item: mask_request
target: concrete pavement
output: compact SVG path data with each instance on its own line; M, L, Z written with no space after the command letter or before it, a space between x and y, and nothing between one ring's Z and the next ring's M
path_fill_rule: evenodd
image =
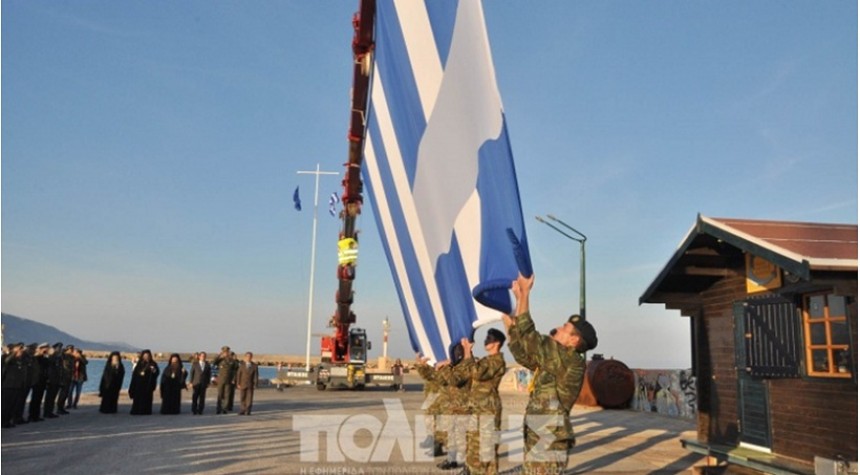
M129 416L130 400L120 399L120 414L100 415L96 395L84 395L78 409L61 418L2 430L2 451L0 466L5 474L58 473L68 474L171 473L252 474L429 474L448 473L435 468L435 461L417 446L425 437L420 409L423 399L419 384L408 384L406 393L371 387L364 391L319 391L311 387L292 387L280 392L273 389L258 389L252 416L214 415L214 389L209 391L205 415L190 415L190 395L184 395L182 415L164 416L158 414L160 403L156 400L152 416ZM701 463L701 457L683 450L678 439L695 437L695 422L644 413L575 407L572 417L578 441L569 462L568 473L664 474L689 473L692 466ZM499 466L505 474L517 473L522 459L520 424L527 397L521 393L503 393L504 418L511 428L503 432Z

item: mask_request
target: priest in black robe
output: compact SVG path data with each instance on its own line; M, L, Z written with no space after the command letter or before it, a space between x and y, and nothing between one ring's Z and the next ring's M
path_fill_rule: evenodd
M171 355L167 365L161 375L160 390L162 401L161 410L161 414L180 414L181 400L182 391L186 385L187 370L183 366L183 364L179 355L175 353Z
M149 349L141 351L138 361L133 370L129 391L129 396L133 401L131 411L131 415L148 415L152 414L153 394L158 382L158 378L160 371L153 359Z
M99 410L102 413L116 413L118 408L118 400L124 379L125 374L125 370L120 353L114 350L110 355L105 365L101 379L99 389L99 395L101 398L101 402Z

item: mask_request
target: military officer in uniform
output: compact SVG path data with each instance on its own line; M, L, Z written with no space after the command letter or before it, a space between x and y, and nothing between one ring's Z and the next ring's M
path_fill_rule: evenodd
M44 420L41 416L42 412L42 405L47 384L50 361L48 354L49 348L49 343L43 343L37 347L34 360L36 370L33 380L32 394L29 405L29 422L38 422Z
M570 412L581 390L586 366L585 352L597 347L597 336L594 327L578 315L573 315L550 335L540 335L536 330L529 311L529 295L534 282L534 276L527 278L521 275L512 284L512 290L517 300L515 317L503 316L510 339L509 348L516 361L535 372L533 377L534 385L529 397L524 425L525 458L524 473L529 475L562 474L568 462L568 449L573 445L574 436L570 421Z
M27 363L24 357L25 351L24 343L17 343L10 346L10 354L6 356L3 362L2 381L2 406L0 409L0 416L2 416L2 428L15 427L19 412L19 406L22 394L26 395L27 388L29 387L29 377Z
M216 414L226 414L229 403L230 391L234 378L235 361L228 346L221 347L221 353L213 360L213 365L219 368L217 379L217 393Z
M430 434L430 440L422 442L421 446L426 448L433 447L433 457L443 455L444 449L447 445L447 433L443 431L440 422L441 415L447 413L448 401L448 393L443 388L438 374L433 367L428 364L429 359L418 354L416 369L424 382L424 402L421 407L425 412L425 425Z
M58 359L59 376L59 385L56 403L57 410L57 414L70 414L65 409L65 405L69 397L73 375L74 359L73 355L74 345L67 345L63 350Z
M43 418L57 418L58 416L55 412L57 397L61 384L62 362L62 353L63 343L57 341L49 350L46 389L44 400L44 405Z
M447 460L437 464L438 468L445 470L460 468L465 458L466 434L469 418L469 397L471 382L471 377L463 372L456 371L458 365L462 364L464 356L463 344L459 342L451 348L451 359L437 363L438 380L442 383L442 391L448 393L448 405L447 409L440 418L442 428L447 434Z
M238 372L240 364L239 360L237 357L236 353L231 351L231 357L233 361L232 372L232 379L227 383L230 385L228 395L227 405L226 408L226 412L232 412L234 405L235 393L237 388L236 379Z
M505 334L496 329L489 329L483 345L489 355L483 358L475 358L472 353L473 343L465 338L461 340L464 350L465 359L455 368L456 372L471 380L468 402L470 417L467 436L466 459L466 466L461 475L494 475L498 473L497 446L497 435L501 429L502 404L498 388L506 369L504 357L500 350L506 339Z

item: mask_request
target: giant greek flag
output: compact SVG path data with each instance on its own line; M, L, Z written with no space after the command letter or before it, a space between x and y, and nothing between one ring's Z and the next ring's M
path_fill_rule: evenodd
M510 284L520 270L532 274L514 165L492 60L481 2L477 0L377 0L375 58L363 172L414 350L439 361L447 358L453 343L471 335L475 325L499 319L500 312L511 312Z

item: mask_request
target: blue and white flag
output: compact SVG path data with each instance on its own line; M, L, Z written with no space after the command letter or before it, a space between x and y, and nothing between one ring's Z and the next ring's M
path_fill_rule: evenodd
M337 215L336 206L340 201L340 200L336 192L334 192L330 195L329 200L329 213L332 217Z
M299 187L297 186L294 192L293 197L294 207L297 211L301 211L301 201L299 195Z
M520 271L530 276L531 268L516 175L487 35L482 7L478 0L441 1L383 0L377 1L375 60L363 173L401 303L413 349L439 361L447 358L453 343L470 336L477 324L498 320L500 312L511 312L510 285Z

